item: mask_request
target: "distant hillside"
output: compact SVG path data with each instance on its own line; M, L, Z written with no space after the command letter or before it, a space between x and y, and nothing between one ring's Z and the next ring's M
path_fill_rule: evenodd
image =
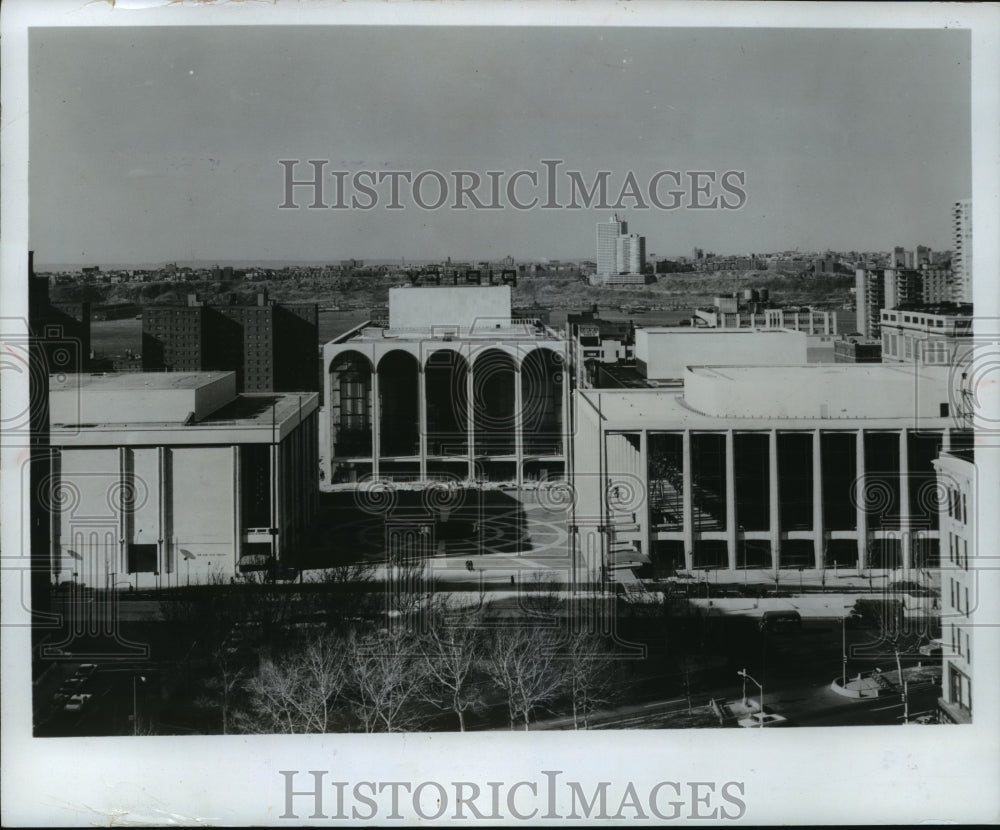
M766 272L720 272L711 274L662 274L655 284L631 287L591 286L579 278L548 276L523 277L513 292L514 306L539 305L550 308L580 308L595 303L603 307L625 304L694 306L710 305L713 297L752 287L768 289L772 301L785 305L814 304L840 306L849 299L849 288L855 283L852 276L817 276L799 277L776 275ZM257 293L264 290L277 302L310 302L343 308L366 308L387 303L389 287L406 283L398 276L378 274L247 282L198 281L186 282L127 283L94 286L68 285L53 286L50 293L54 301L77 301L88 299L94 304L133 303L143 305L184 303L188 294L197 292L206 302L223 303L234 293L238 302L252 302Z

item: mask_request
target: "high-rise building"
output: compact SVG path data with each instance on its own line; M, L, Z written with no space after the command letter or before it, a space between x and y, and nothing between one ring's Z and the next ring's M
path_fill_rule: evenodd
M616 259L616 274L642 274L645 266L645 237L633 233L620 235L617 240Z
M618 239L622 234L627 234L628 230L627 222L619 218L618 214L614 214L607 222L601 222L597 224L597 273L599 277L606 277L617 273L617 261Z
M912 269L903 267L904 268L886 268L884 274L884 295L882 308L889 309L895 309L903 305L919 303L923 300L922 280L921 273Z
M952 268L955 277L953 302L973 302L972 287L972 206L970 198L956 202L953 209L953 224L954 240L952 256Z
M318 387L317 361L318 357L317 308L315 304L278 304L267 301L266 294L259 294L255 305L235 304L212 306L201 303L192 294L186 306L145 307L143 314L143 369L181 371L235 371L238 392L316 391Z
M619 218L618 214L614 214L608 222L597 223L597 279L604 284L641 284L644 280L644 275L646 257L644 237L638 234L629 234L627 222Z
M922 299L924 304L938 304L946 302L951 302L954 295L954 275L950 268L923 267L920 272L922 280Z
M886 269L864 266L856 268L856 282L855 286L856 296L857 330L867 338L879 339L880 335L880 313L885 304L885 293Z

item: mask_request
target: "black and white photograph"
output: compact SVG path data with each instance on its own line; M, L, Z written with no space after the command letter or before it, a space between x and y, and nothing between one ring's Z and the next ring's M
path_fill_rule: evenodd
M738 3L444 4L59 3L42 13L11 3L4 21L3 474L5 824L450 823L876 823L999 820L996 755L982 742L997 729L998 294L996 4L839 12L827 4Z

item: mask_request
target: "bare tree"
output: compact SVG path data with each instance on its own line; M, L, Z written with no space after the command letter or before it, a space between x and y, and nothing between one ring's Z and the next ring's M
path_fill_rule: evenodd
M582 631L572 637L567 648L564 672L565 681L571 695L574 728L579 729L582 721L583 728L588 730L590 715L601 706L609 702L611 694L618 684L609 653L609 640Z
M539 570L533 572L526 586L523 586L520 598L524 608L532 615L542 618L552 618L558 612L562 602L561 593L561 583L548 571Z
M460 731L465 732L465 713L482 705L481 694L473 679L482 634L476 624L480 616L477 608L472 611L459 611L445 594L435 600L428 629L420 639L420 651L428 681L425 692L426 699L438 708L453 711L458 720Z
M879 641L890 648L894 656L899 680L904 724L909 722L908 684L903 672L901 661L901 655L912 650L920 638L907 624L903 602L898 597L880 600L868 599L858 599L855 603L855 610L861 618L873 624L876 628Z
M482 665L485 672L506 696L510 726L513 730L517 721L522 721L524 730L528 731L532 714L538 707L557 697L563 682L557 651L557 639L548 629L523 626L497 629L489 640Z
M313 640L278 660L263 658L258 671L245 685L249 707L242 713L241 724L245 731L272 733L320 733L328 731L335 704L343 693L347 672L347 654L342 640L330 636L324 636Z
M214 674L207 679L206 686L209 691L214 693L220 710L222 721L222 734L229 734L229 719L233 697L246 676L246 668L243 662L233 652L233 648L225 642L214 648L212 655L212 662L214 669Z
M386 570L385 597L386 613L391 627L395 627L395 619L408 617L418 613L426 613L434 594L426 560L400 560L388 565Z
M376 596L374 582L376 566L369 562L356 562L324 569L319 576L320 589L310 595L311 607L325 617L327 625L334 630L343 630L355 627L359 621L372 615L376 610Z
M352 637L349 642L350 675L345 694L352 711L365 732L378 732L411 731L424 717L415 704L421 697L426 678L424 663L420 660L409 633L398 629L381 631L366 637Z

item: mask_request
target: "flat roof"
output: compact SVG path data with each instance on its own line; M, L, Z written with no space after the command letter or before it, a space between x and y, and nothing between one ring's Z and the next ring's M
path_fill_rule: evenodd
M483 321L480 326L471 330L461 327L444 324L432 327L394 327L374 325L365 325L329 342L340 344L350 342L388 342L397 341L408 342L432 340L437 341L445 341L522 340L541 341L566 340L555 331L545 325L522 324L506 325L490 328L487 321Z
M76 390L85 391L119 391L151 389L156 390L194 390L234 373L221 371L209 372L180 371L175 372L163 372L86 373L67 375L63 375L63 381L59 380L59 375L49 374L50 391ZM68 384L72 378L72 385Z
M738 335L749 335L801 334L805 333L795 329L785 328L772 328L742 327L722 328L698 326L671 326L641 327L637 326L636 331L642 331L652 333L693 334Z
M302 392L300 393L242 393L234 400L228 403L197 422L194 426L258 426L283 423L287 419L295 417L301 406L304 410L307 405L318 399L318 392Z
M768 415L760 408L767 405L760 399L748 399L751 414L718 414L700 411L687 401L681 389L631 388L580 390L581 404L600 414L611 429L727 429L815 428L826 423L828 429L896 427L919 424L936 428L953 425L953 419L947 416L933 417L926 414L916 415L910 406L903 408L898 416L890 413L823 416L809 412ZM757 389L754 379L776 381L789 390L830 377L830 388L835 388L833 381L864 377L876 381L880 378L897 390L904 381L912 385L916 376L927 380L931 388L938 387L947 378L950 367L919 367L908 364L795 364L783 366L690 366L687 371L714 381L742 380L749 383L741 388ZM769 387L763 384L755 394L767 396Z
M296 393L243 393L200 420L149 422L54 423L50 428L53 445L97 445L106 443L131 444L162 443L166 445L177 445L233 441L238 442L253 434L269 438L273 431L283 436L296 426L300 417L305 418L318 408L319 394L314 392Z
M747 378L756 375L767 379L779 374L783 380L791 384L808 378L813 379L820 375L841 376L855 372L855 377L862 374L869 376L883 375L887 380L913 379L918 377L938 382L949 374L950 366L929 366L913 363L871 364L817 363L813 364L757 365L688 365L688 371L707 377L731 380Z
M795 417L783 416L771 417L727 416L708 414L692 409L685 401L683 393L676 389L595 389L581 390L579 394L594 413L599 411L607 429L638 431L645 430L682 431L686 429L765 431L772 429L818 429L831 430L917 427L917 421L913 414L896 417L844 417L828 418L801 416ZM954 425L954 419L947 417L935 418L923 417L918 420L920 428L942 428Z

